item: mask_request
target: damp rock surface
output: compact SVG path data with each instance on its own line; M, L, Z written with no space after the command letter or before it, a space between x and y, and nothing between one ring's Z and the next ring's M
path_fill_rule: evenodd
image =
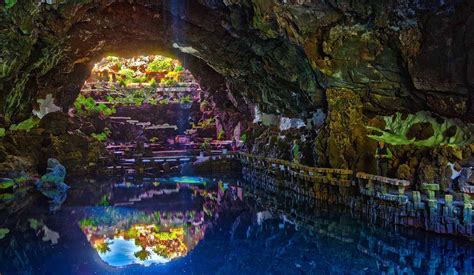
M221 86L227 88L226 97L231 94L234 110L243 108L242 103L259 103L264 111L293 115L325 106L327 89L349 88L361 97L364 113L386 114L398 111L430 110L441 115L473 120L472 90L473 86L472 43L473 39L469 32L473 22L472 1L448 1L450 2L389 1L382 5L376 1L324 3L309 1L180 1L143 1L131 3L119 1L94 2L90 1L63 1L51 4L19 1L7 6L2 3L2 74L0 78L2 108L1 113L7 122L27 118L32 110L40 110L37 99L44 100L49 94L56 106L66 107L71 105L94 63L106 53L114 52L125 55L132 55L138 52L164 52L182 59L191 69L196 68L196 77L204 82L218 95Z

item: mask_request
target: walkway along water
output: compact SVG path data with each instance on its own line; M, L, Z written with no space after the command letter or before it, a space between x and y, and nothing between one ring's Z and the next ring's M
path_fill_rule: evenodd
M206 162L212 170L223 172L227 170L235 172L240 168L235 162L240 162L244 179L249 182L255 182L279 192L293 192L296 196L300 196L311 202L322 201L337 205L345 205L351 209L365 214L374 222L378 220L387 225L400 225L414 227L443 234L463 236L473 240L474 236L472 216L472 205L471 198L473 194L466 191L453 194L445 194L443 198L439 193L439 185L432 183L423 183L420 191L410 189L411 185L409 181L384 177L345 169L322 168L310 167L284 160L267 158L244 153L238 152L210 156ZM135 162L135 166L146 166L156 162L174 162L178 163L182 160L178 157L169 157L150 160L145 158ZM196 161L196 156L186 156L189 161Z
M350 170L340 169L310 167L283 160L266 158L239 152L238 157L241 161L244 179L248 181L256 181L279 190L281 192L293 192L306 197L311 201L317 200L349 207L352 210L367 214L371 220L381 220L386 224L416 227L439 233L463 236L474 239L472 212L471 193L465 193L447 194L441 197L437 194L440 185L431 183L422 184L421 191L409 190L410 181L388 178Z

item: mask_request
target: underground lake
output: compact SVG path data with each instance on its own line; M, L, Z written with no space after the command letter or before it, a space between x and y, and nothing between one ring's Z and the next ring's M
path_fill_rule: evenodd
M353 1L345 0L40 0L0 0L0 275L33 274L62 275L125 274L474 274L474 1L378 0Z
M57 213L51 215L45 205L30 209L17 217L8 217L15 222L10 228L12 232L1 242L0 255L2 259L0 268L4 274L30 273L45 274L226 274L236 272L244 274L332 274L336 273L391 274L411 274L415 273L440 274L469 274L473 272L472 259L474 246L459 239L401 227L390 227L362 218L345 207L335 207L322 202L311 204L300 198L271 192L257 182L246 182L241 179L220 176L215 178L159 178L146 180L134 178L105 178L94 184L94 188L85 186L86 178L79 187L70 189L68 199Z

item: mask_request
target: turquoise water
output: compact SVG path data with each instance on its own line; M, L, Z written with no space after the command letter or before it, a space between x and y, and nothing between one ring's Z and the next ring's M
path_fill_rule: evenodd
M347 209L320 203L300 202L287 196L273 195L233 178L178 177L156 179L104 179L91 182L84 180L72 185L68 199L59 212L52 214L48 212L47 202L39 198L36 204L22 213L13 215L2 214L3 225L11 230L0 242L0 274L253 274L473 274L474 246L472 242L405 228L390 228L371 224Z

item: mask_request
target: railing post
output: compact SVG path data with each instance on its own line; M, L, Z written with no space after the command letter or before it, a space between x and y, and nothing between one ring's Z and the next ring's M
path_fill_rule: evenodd
M374 180L372 179L368 179L367 182L366 189L367 187L368 195L373 196L375 193L375 187Z
M472 206L470 196L467 194L463 194L464 207L463 210L463 221L465 226L471 226L472 220Z
M418 191L414 191L412 192L414 207L415 205L415 209L419 209L423 208L423 206L421 202L421 193Z
M453 196L449 194L446 194L445 197L445 205L443 208L443 216L448 217L446 218L451 218L453 215Z

